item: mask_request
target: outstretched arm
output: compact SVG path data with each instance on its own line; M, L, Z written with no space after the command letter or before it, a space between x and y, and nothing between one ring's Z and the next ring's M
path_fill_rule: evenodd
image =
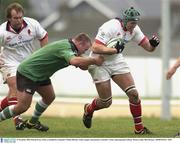
M100 55L97 56L92 58L90 57L75 57L71 58L70 63L72 65L76 67L78 67L83 70L87 70L89 65L93 65L94 64L100 66L104 61L104 60L103 56L98 56Z
M172 75L173 76L177 69L180 65L180 57L178 58L177 59L172 67L170 68L169 69L166 75L166 79L168 80L171 79Z

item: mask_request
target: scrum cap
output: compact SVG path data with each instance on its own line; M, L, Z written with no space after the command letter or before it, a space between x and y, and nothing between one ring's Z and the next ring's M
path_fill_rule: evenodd
M128 21L138 21L140 18L140 13L135 9L133 8L135 7L130 7L130 8L124 11L123 14L123 18L122 19L125 24L126 25Z

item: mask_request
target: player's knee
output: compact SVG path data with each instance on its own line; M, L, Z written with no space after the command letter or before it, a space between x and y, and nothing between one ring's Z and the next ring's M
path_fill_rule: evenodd
M136 103L134 104L139 103L139 98L138 94L130 94L129 97L129 101L132 103Z
M55 95L51 95L53 96L43 97L43 102L44 100L45 104L50 105L55 99Z
M50 97L50 102L52 103L55 99L55 95L54 95Z
M128 89L127 87L125 91L128 97L129 97L129 101L132 103L138 103L139 101L139 96L138 92L133 84L132 86L129 86Z
M21 114L28 110L30 106L31 105L23 104L18 104L15 106L15 110L14 110L17 115Z
M139 101L139 96L137 90L133 90L128 94L129 100L131 103L138 103Z
M56 95L52 96L51 100L51 104L55 99L55 96Z
M112 97L108 97L110 98L103 99L99 98L100 103L99 101L99 103L101 108L107 108L111 106L112 102Z
M10 91L7 96L8 99L15 97L17 97L17 92L15 91Z

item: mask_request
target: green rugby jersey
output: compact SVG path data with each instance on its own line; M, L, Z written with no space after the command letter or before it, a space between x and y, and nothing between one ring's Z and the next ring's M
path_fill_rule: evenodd
M40 49L32 54L29 58L25 59L19 66L17 71L26 77L36 82L37 81L41 81L46 80L51 76L57 71L60 69L67 67L69 64L70 59L76 55L75 50L71 50L74 49L76 49L77 50L75 46L72 42L71 40L66 39L58 41L49 44Z

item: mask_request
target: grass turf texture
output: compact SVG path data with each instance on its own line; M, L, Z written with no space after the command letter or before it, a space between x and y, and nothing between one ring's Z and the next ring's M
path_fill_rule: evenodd
M12 120L7 120L3 122L0 123L0 137L4 137L25 138L145 138L171 138L180 131L179 126L180 120L176 118L173 119L169 121L165 121L158 118L154 118L152 117L148 118L144 118L143 117L145 125L154 133L151 135L135 135L133 131L133 127L132 118L127 117L105 118L94 118L93 121L93 125L91 129L86 129L83 125L82 120L81 118L67 117L69 118L49 117L42 117L41 120L42 123L48 125L51 129L47 132L40 132L33 129L29 130L30 129L26 129L23 131L16 131L13 124Z

